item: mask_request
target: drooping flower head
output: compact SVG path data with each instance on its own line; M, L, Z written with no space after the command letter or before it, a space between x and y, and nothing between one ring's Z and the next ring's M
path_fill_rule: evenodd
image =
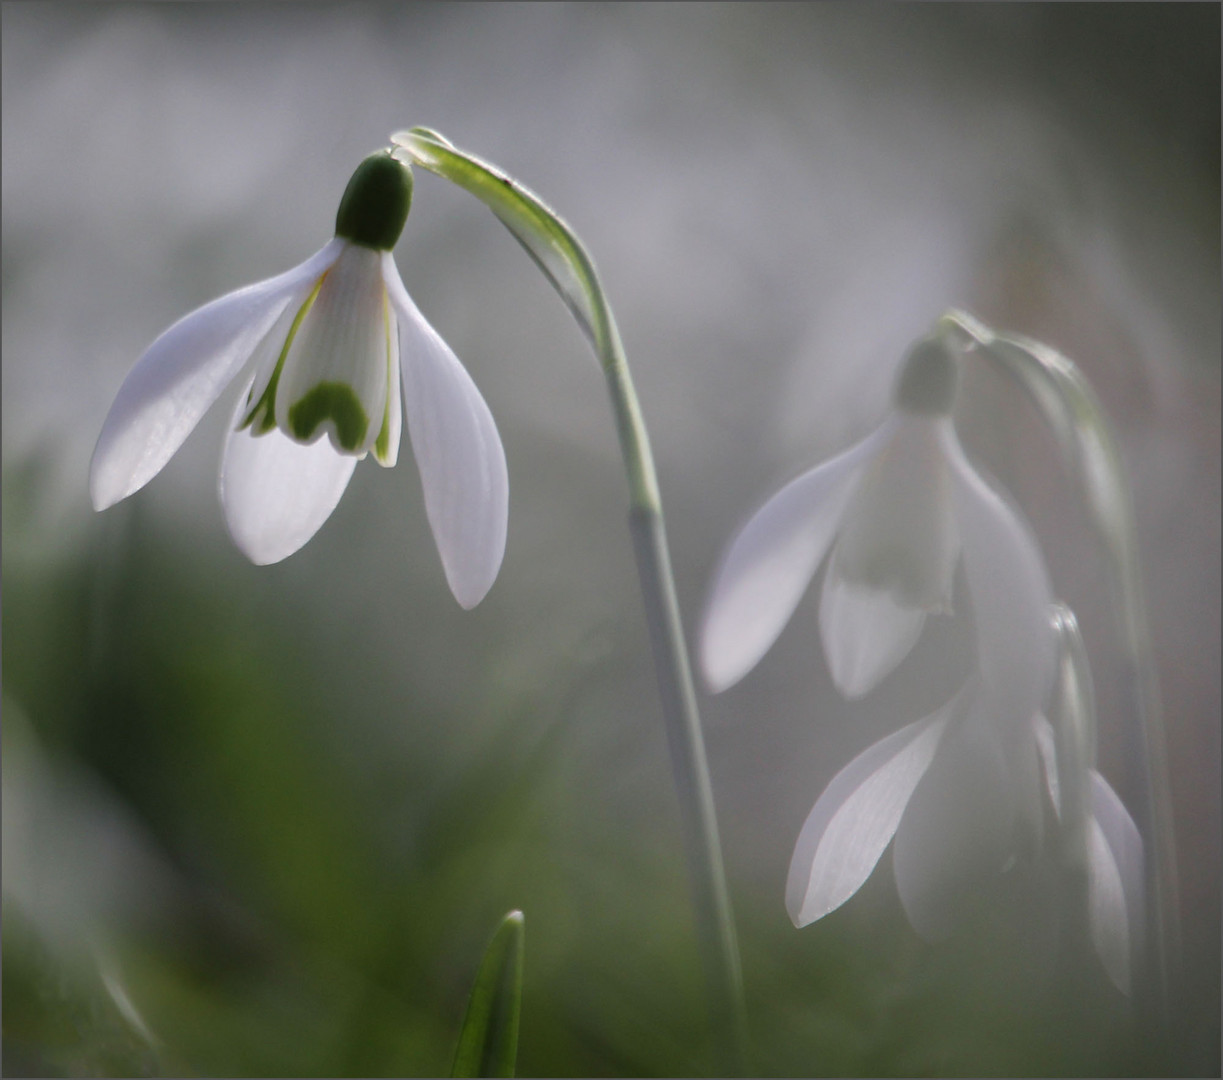
M138 490L160 471L215 400L235 380L243 386L224 445L219 486L227 524L237 546L257 565L277 562L299 549L332 514L359 460L369 453L383 466L395 465L404 414L424 489L426 511L451 589L464 608L478 604L494 581L504 553L509 482L502 444L490 412L467 372L408 296L391 253L409 214L412 190L411 171L385 151L367 156L350 179L337 212L335 237L309 259L283 274L224 296L182 318L153 342L124 381L99 436L91 467L91 501L100 511Z
M992 553L982 535L981 507L997 498L965 459L950 418L958 380L958 359L940 337L918 341L903 366L896 385L893 410L879 428L855 446L787 484L750 518L727 549L711 590L701 634L700 658L708 686L716 692L733 685L755 666L786 625L826 555L828 560L818 608L821 637L831 676L842 694L855 699L870 691L903 660L917 640L928 614L950 611L955 567L962 554L967 562L991 560ZM969 591L992 588L988 571Z

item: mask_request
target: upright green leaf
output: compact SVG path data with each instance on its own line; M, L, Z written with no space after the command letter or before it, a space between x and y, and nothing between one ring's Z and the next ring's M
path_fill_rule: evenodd
M515 1073L524 963L524 917L522 911L512 910L505 916L485 951L467 1007L451 1072L451 1077L513 1077Z

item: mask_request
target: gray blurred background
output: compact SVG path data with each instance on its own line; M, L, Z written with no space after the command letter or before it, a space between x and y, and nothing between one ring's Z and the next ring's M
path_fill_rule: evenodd
M782 482L866 433L883 414L896 361L949 305L1054 345L1079 362L1115 420L1130 473L1167 725L1187 957L1171 1045L1142 1051L1127 1008L1086 964L1089 1006L1033 942L1043 931L924 947L900 918L886 858L864 894L818 926L795 932L781 900L797 830L824 785L858 750L944 702L966 670L962 620L934 621L905 665L862 703L840 701L822 664L813 597L745 682L701 704L763 1072L1219 1072L1220 618L1219 7L1210 4L978 5L3 5L3 520L5 755L18 730L71 798L48 800L49 839L12 863L6 762L5 1071L384 1074L443 1071L482 942L508 907L526 910L528 958L523 1073L703 1073L709 1066L674 799L625 520L626 492L601 376L563 306L509 236L474 199L423 172L396 256L408 291L466 364L497 418L510 468L507 557L496 585L474 613L461 612L445 587L408 445L394 471L363 462L334 516L302 551L276 567L252 568L229 542L214 490L227 405L217 407L146 490L99 516L87 502L88 455L122 377L161 329L210 298L298 263L327 241L350 171L396 129L423 123L507 170L560 210L594 253L619 322L657 457L682 607L691 633L720 551L740 521ZM1093 661L1101 711L1100 768L1132 807L1137 783L1106 584L1084 512L1028 402L991 372L969 371L957 420L970 454L1012 491L1042 540L1057 592L1077 610ZM74 877L83 820L119 853ZM127 990L93 993L99 938ZM66 916L46 897L85 896ZM1031 922L1057 917L1023 898Z

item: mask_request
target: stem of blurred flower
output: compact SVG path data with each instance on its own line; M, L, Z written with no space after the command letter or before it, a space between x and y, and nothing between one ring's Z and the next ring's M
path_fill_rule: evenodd
M1062 828L1066 835L1069 860L1085 879L1087 862L1087 834L1089 811L1088 770L1095 764L1096 722L1094 690L1085 646L1073 611L1064 605L1055 603L1051 620L1059 645L1059 669L1053 706L1050 710L1057 747L1057 768Z
M1131 495L1122 458L1105 411L1088 381L1070 360L1047 345L1016 335L999 335L966 312L952 310L943 315L939 326L964 349L979 353L1021 384L1053 431L1066 464L1085 494L1092 524L1106 553L1112 601L1120 629L1129 694L1137 712L1132 739L1138 750L1141 781L1139 816L1148 851L1146 858L1149 968L1157 1013L1166 1030L1173 1013L1172 992L1175 986L1180 954L1178 880L1165 735L1156 668L1149 634L1139 565Z
M1049 711L1054 736L1058 797L1060 853L1071 900L1068 921L1071 955L1076 946L1087 950L1091 934L1088 836L1090 817L1089 770L1095 762L1096 720L1094 690L1085 646L1072 610L1058 602L1051 613L1051 623L1059 645L1058 673Z
M660 493L646 429L614 318L589 253L566 223L539 198L496 167L457 149L438 133L419 127L392 135L392 142L407 160L463 187L485 203L519 241L566 303L590 343L606 377L630 491L630 527L647 618L676 790L679 798L702 953L711 990L714 1038L720 1043L723 1069L741 1076L746 1068L747 1024L738 945L724 869L702 731L669 556Z

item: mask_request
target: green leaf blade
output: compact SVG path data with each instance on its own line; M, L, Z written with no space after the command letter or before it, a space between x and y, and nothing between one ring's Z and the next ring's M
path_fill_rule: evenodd
M525 950L523 912L514 909L505 916L486 949L477 974L462 1025L451 1073L451 1077L513 1077L515 1073Z

